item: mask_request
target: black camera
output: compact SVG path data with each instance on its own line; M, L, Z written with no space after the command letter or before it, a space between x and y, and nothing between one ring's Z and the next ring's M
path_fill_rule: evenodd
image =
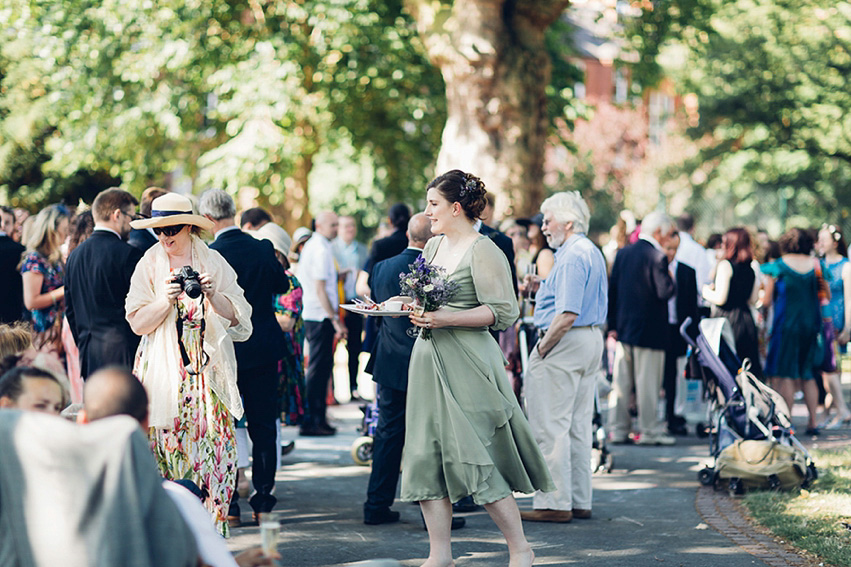
M180 270L174 277L172 282L180 284L181 288L190 298L195 299L199 297L202 293L202 287L200 281L200 274L194 270L193 270L191 266L183 266Z

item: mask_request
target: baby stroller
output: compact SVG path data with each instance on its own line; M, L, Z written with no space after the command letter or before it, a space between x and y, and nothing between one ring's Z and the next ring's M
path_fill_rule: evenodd
M369 466L372 460L374 436L378 421L378 395L374 400L366 404L359 406L364 415L359 431L362 434L353 443L351 449L351 455L355 463L362 466Z
M749 372L750 360L740 361L735 351L735 342L732 329L725 318L712 318L700 320L697 337L690 337L686 329L691 322L690 317L681 326L680 333L691 347L689 365L690 377L702 379L705 395L708 400L708 432L710 454L713 458L712 466L708 465L697 474L702 485L717 486L719 479L719 457L723 450L737 442L767 440L792 449L789 453L799 456L805 470L801 484L804 488L817 477L817 470L808 452L793 434L789 411L783 398ZM730 478L729 491L735 494L743 494L745 486L741 478ZM777 479L768 475L768 487L780 488Z

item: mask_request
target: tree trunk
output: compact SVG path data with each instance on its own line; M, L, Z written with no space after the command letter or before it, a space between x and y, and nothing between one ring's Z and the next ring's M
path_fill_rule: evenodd
M490 191L498 195L496 216L523 216L535 213L544 196L543 178L544 153L548 127L546 89L551 79L551 65L544 41L545 31L567 7L569 0L457 0L451 5L429 0L406 0L406 6L415 19L430 59L441 71L446 85L448 114L437 162L438 173L457 168L480 176Z

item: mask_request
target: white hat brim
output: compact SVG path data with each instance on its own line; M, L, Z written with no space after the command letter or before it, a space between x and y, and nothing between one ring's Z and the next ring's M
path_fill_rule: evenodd
M168 215L136 220L130 222L131 227L135 229L143 229L184 224L194 225L206 230L211 231L214 226L213 222L205 217L190 213L180 213L178 214Z

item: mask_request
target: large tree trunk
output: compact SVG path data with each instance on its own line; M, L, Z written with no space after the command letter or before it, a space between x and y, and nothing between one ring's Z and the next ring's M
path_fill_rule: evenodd
M497 201L497 215L527 215L536 211L544 196L543 179L544 152L548 127L546 90L551 78L551 65L544 41L545 31L569 4L569 0L457 0L451 5L431 0L406 0L406 5L416 20L430 59L441 70L446 86L448 115L437 163L438 174L457 167L481 177L490 191L501 197Z

